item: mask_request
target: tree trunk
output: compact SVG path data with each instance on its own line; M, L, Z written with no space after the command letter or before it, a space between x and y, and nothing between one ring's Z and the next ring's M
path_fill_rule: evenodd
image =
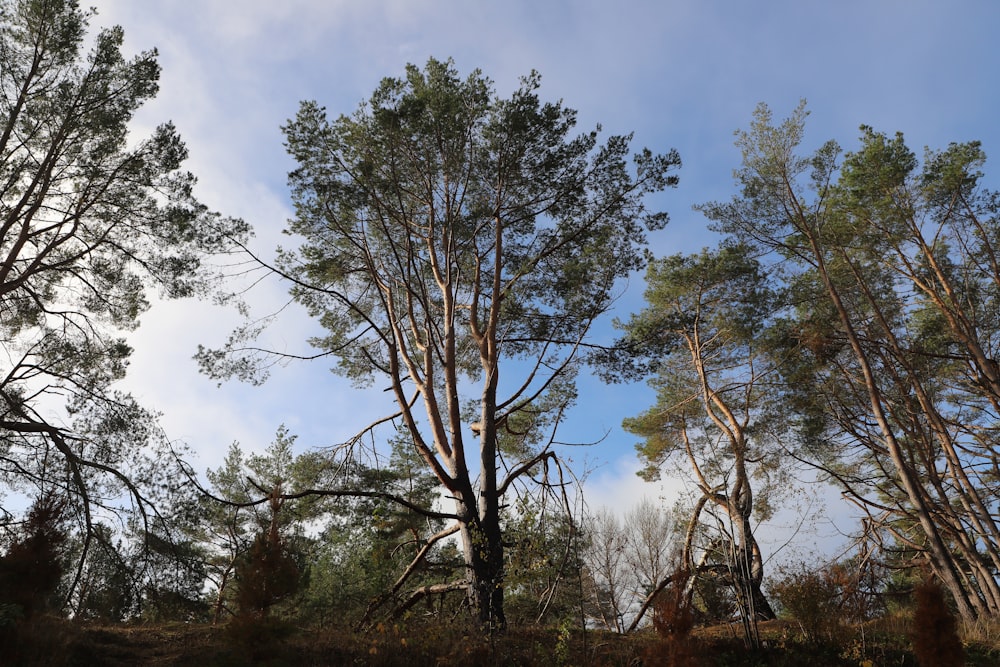
M946 544L938 525L933 520L924 489L915 471L906 459L883 407L884 401L880 387L850 313L844 303L839 289L827 269L825 254L813 229L802 219L796 227L805 235L815 262L815 268L837 313L849 344L861 371L863 384L867 392L872 414L884 439L884 445L899 477L900 484L913 506L914 511L928 543L928 553L943 585L953 597L958 611L964 620L974 621L978 615L974 603L978 601L963 586L955 561Z
M468 582L467 598L470 607L476 611L478 620L483 630L488 633L505 632L506 622L503 605L504 599L503 580L504 576L503 557L503 547L498 517L494 519L488 517L486 520L476 518L464 523L460 531L461 536ZM465 507L464 503L459 502L460 510Z
M740 551L744 562L740 565L747 569L740 574L744 579L748 593L747 599L750 604L750 610L758 620L773 620L777 617L767 598L762 591L763 571L763 564L759 547L752 533L747 532L748 537L741 547Z

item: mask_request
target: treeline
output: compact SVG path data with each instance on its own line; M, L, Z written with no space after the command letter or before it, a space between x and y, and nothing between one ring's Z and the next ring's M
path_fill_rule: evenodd
M10 0L0 3L0 320L5 363L0 385L0 478L8 492L33 504L22 514L6 509L0 573L0 633L44 611L109 621L179 619L230 623L252 635L288 619L369 626L407 615L446 619L471 610L471 623L491 635L514 621L629 631L653 616L667 626L665 599L693 620L739 620L747 644L761 646L758 623L795 607L807 582L864 621L884 611L874 600L928 578L941 584L958 615L971 622L1000 614L997 425L1000 406L998 196L980 185L985 157L977 143L955 144L918 159L901 138L863 127L858 149L845 153L834 142L801 156L805 105L778 124L763 105L737 143L744 155L733 200L699 207L719 236L717 248L650 260L645 234L666 224L666 213L646 209L647 196L677 185L678 154L631 148L632 135L575 134L576 112L539 98L540 77L533 72L508 99L478 70L463 78L452 62L434 60L383 82L355 113L334 118L310 100L282 130L297 168L288 177L296 214L287 231L301 243L269 264L248 246L249 225L211 212L193 197L194 176L180 170L187 151L170 123L138 143L126 131L135 111L157 92L155 52L125 59L119 27L87 37L89 15L70 0ZM267 452L248 456L235 444L220 469L196 472L159 429L154 414L115 388L131 354L126 338L156 290L164 297L213 296L243 308L249 318L221 350L199 349L198 360L209 377L263 382L277 357L310 358L359 384L385 387L394 407L340 446L294 454L294 436L281 428ZM612 382L651 379L658 403L624 424L637 437L646 479L682 470L692 494L670 512L643 504L624 517L584 510L556 434L577 398L575 378L589 367ZM793 573L769 582L756 532L793 490L793 466L814 468L864 513L852 557L807 576ZM266 351L255 342L262 326L231 277L212 272L219 254L234 257L245 280L279 280L324 330L299 354ZM646 308L620 325L620 340L600 345L591 329L611 309L620 279L647 268Z

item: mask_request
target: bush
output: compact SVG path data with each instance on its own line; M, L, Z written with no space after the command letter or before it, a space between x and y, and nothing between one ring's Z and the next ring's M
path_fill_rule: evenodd
M958 634L955 619L947 605L943 591L935 580L928 578L914 589L913 638L914 653L921 667L959 667L965 664L964 650Z
M784 613L792 617L798 624L806 641L814 643L832 639L840 624L842 593L842 584L834 577L830 575L830 569L811 570L803 563L778 569L779 577L770 587L771 592Z
M688 577L680 576L659 594L653 607L653 627L660 640L646 651L645 664L656 666L661 665L665 667L695 667L699 664L697 644L692 636L695 620L695 614L689 599L685 592Z

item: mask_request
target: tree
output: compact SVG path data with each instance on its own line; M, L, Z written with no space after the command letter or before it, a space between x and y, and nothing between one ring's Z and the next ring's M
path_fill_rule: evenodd
M876 533L884 532L925 559L965 619L1000 613L997 571L1000 560L1000 532L988 499L996 495L994 439L998 403L996 390L998 329L994 310L1000 277L995 251L998 196L979 185L984 157L977 143L954 144L944 151L928 151L922 168L899 134L892 138L862 126L859 150L843 155L836 142L827 142L810 157L797 156L807 114L803 103L785 122L774 124L768 107L760 105L749 130L737 134L744 161L736 176L742 192L730 201L701 207L717 229L779 264L796 308L774 327L772 341L789 362L782 367L803 453L844 488L845 494L868 512L867 524Z
M152 463L153 445L164 445L153 416L130 397L114 390L113 383L124 375L131 350L121 335L134 327L149 304L147 292L154 287L170 298L204 293L211 281L202 259L247 234L243 223L211 213L192 196L194 177L178 170L187 153L173 126L165 123L143 141L129 140L128 125L136 110L156 93L159 71L154 50L127 60L121 53L122 30L116 27L97 32L88 53L83 53L89 17L74 0L4 0L0 5L0 333L5 358L0 373L0 477L4 486L34 496L34 489L61 488L68 497L67 514L75 516L87 532L77 577L89 547L93 505L103 505L113 512L129 494L135 503L144 504L145 487L158 485L164 466Z
M300 586L301 572L280 531L281 512L284 501L281 497L281 484L274 486L269 504L270 522L266 530L257 534L247 552L236 564L235 574L238 585L236 596L238 615L257 620L263 620L273 606L295 593Z
M7 661L20 662L25 652L33 648L32 631L47 612L61 605L56 594L64 571L66 550L66 536L63 526L62 515L65 504L51 494L37 498L29 510L25 522L13 536L13 540L0 558L0 646Z
M625 514L623 527L628 539L628 551L626 559L635 581L633 594L643 602L629 629L637 627L646 611L648 603L657 595L663 581L676 578L678 569L683 569L683 564L678 565L678 543L679 531L672 515L645 497Z
M683 564L678 563L677 528L671 516L647 499L643 499L625 513L623 520L605 507L588 516L584 525L585 547L583 557L587 572L586 580L591 604L589 612L610 630L621 633L630 632L639 626L653 602L666 585L679 580L678 570L683 569Z
M61 526L63 505L52 496L45 496L36 500L30 509L19 534L0 559L0 634L5 634L12 619L29 618L50 608L63 572L66 536Z
M603 508L588 518L586 525L587 543L584 558L588 576L589 594L592 610L606 629L624 634L626 627L625 616L631 606L632 580L627 557L628 537L618 517L607 508Z
M725 545L723 560L742 616L752 630L754 619L775 617L761 589L764 559L754 534L753 519L768 518L779 484L781 451L768 424L773 410L770 387L777 378L766 347L766 328L780 305L763 267L742 247L737 245L689 256L677 255L652 262L647 272L646 308L621 326L626 332L623 346L637 354L658 372L650 382L657 390L657 404L639 416L624 420L625 429L645 439L636 447L647 466L641 474L648 479L657 479L664 463L677 463L692 477L698 493L688 524L682 556L683 568L694 577L698 577L694 539L697 525L708 518ZM623 368L609 368L612 375Z
M309 462L294 455L292 448L296 438L283 426L278 428L273 441L263 453L245 456L238 442L231 445L222 466L205 472L210 487L198 499L202 520L191 525L192 538L203 547L206 576L215 596L213 622L218 622L225 610L233 614L231 585L237 579L240 567L247 571L265 570L265 564L279 566L283 575L288 575L293 564L297 570L301 565L288 562L297 548L301 547L303 524L318 518L322 510L312 499L286 500L283 496L309 488ZM246 594L248 606L260 611L273 605L260 602L268 599L267 582L256 582L252 585L265 587ZM267 502L253 502L262 495ZM244 596L237 585L236 597Z
M599 145L597 130L572 138L576 112L538 99L539 76L532 72L508 100L497 97L489 80L476 70L463 81L452 63L431 59L423 70L408 65L404 79L384 79L370 100L354 114L331 121L317 102L304 102L295 119L284 128L288 150L299 166L289 176L296 213L287 231L302 238L300 249L281 253L276 270L293 284L292 294L327 331L311 342L321 355L338 358L336 371L365 386L384 379L397 406L389 418L401 420L415 450L455 503L450 515L462 539L466 578L442 587L463 588L484 627L503 628L503 545L500 515L502 499L515 480L555 460L551 436L574 397L573 382L592 323L611 306L615 282L643 265L644 229L663 226L666 214L645 211L643 196L674 184L678 155L640 151L628 167L630 136L613 136ZM261 359L242 334L254 334L252 327L235 335L226 351L201 351L207 369L218 376L251 375Z

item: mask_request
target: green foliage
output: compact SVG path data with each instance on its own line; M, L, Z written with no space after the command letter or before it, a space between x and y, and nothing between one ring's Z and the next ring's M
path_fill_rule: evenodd
M692 610L699 625L711 625L730 621L738 616L738 607L731 584L727 579L709 572L696 577L692 591Z
M209 619L209 605L205 595L207 575L205 564L207 546L197 539L198 530L193 528L201 523L203 516L197 511L199 504L193 495L197 491L187 484L183 492L179 489L173 493L174 502L162 507L171 517L166 521L158 521L142 532L145 540L142 548L132 550L139 555L136 569L142 572L139 616L142 620L164 622L168 621L203 622Z
M0 558L0 601L4 606L7 621L28 618L61 605L53 599L58 588L63 574L66 536L63 525L65 503L50 494L36 500L31 507L19 536Z
M559 627L554 652L555 664L560 667L564 667L571 664L571 654L570 643L572 639L572 626L569 622L565 621Z
M291 634L291 625L284 619L275 617L271 612L281 603L291 599L300 588L303 581L301 568L282 530L282 516L286 502L282 497L282 488L280 480L272 489L268 504L270 511L269 525L257 533L247 551L237 556L234 569L235 596L235 612L226 629L226 635L242 660L254 664L267 664L281 652L283 643ZM274 451L281 451L280 441ZM224 592L219 590L220 599Z
M187 152L174 127L166 122L144 138L128 134L135 113L157 93L160 70L153 50L126 57L121 51L125 36L119 27L90 31L94 10L83 10L75 0L1 0L0 5L0 354L0 447L6 464L0 474L0 488L32 497L53 488L66 489L65 518L83 538L97 530L95 516L114 517L127 526L131 509L149 509L170 482L171 454L154 415L114 388L126 371L131 350L122 335L136 327L153 291L167 297L205 295L215 282L214 270L204 264L205 257L228 249L232 240L246 236L246 224L209 212L192 194L195 178L180 169Z
M384 347L367 336L351 346L338 345L365 319L388 328L386 314L377 314L377 303L364 299L362 281L379 281L383 269L362 265L354 244L366 236L375 254L389 256L390 248L407 248L416 264L398 267L413 293L446 270L458 281L452 289L467 289L480 300L479 317L487 316L490 296L477 282L494 271L489 264L496 230L486 223L502 219L503 253L495 259L505 285L503 321L514 328L505 347L518 354L530 354L545 342L562 339L554 330L591 311L606 308L610 281L637 268L642 259L635 249L644 215L637 196L675 182L665 172L677 163L676 155L637 157L639 180L635 184L625 171L627 137L612 137L604 147L597 147L596 132L569 138L576 112L538 100L539 77L532 73L510 100L495 99L491 82L476 71L463 81L451 63L431 59L423 71L409 65L404 79L386 79L359 113L330 122L320 105L308 101L285 130L289 149L300 166L290 177L298 215L290 230L307 240L300 253L305 264L288 265L311 285L342 285L351 291L336 292L300 289L295 292L330 329L330 337L316 344L340 352L343 372L367 383L371 367L387 369ZM475 346L460 345L459 367L474 375L479 367ZM427 240L415 222L427 215L442 217ZM448 184L436 203L422 197L428 183ZM460 253L436 245L454 238ZM663 220L649 215L648 223L657 227ZM406 245L406 238L434 244ZM423 310L433 303L411 302ZM357 309L347 308L357 295Z
M286 614L295 614L301 621L323 623L344 618L358 623L377 601L401 602L400 594L386 595L417 554L428 537L442 528L443 523L389 499L400 498L417 508L434 505L440 491L435 478L419 463L404 439L394 439L389 458L378 457L368 466L354 460L343 461L315 451L294 456L290 448L293 438L281 428L274 442L263 455L245 456L238 445L232 446L223 467L208 473L214 492L234 505L204 500L208 521L204 535L212 541L207 567L217 595L217 615L233 609L240 585L233 586L237 565L246 559L255 539L267 531L274 516L268 504L250 504L261 497L264 484L280 484L283 494L293 495L313 488L318 495L284 499L276 519L288 554L302 573L298 593L275 606ZM432 547L411 572L411 581L415 586L455 578L461 562L452 545Z
M645 439L637 448L648 465L642 474L649 479L656 479L663 464L675 457L688 461L690 446L700 467L714 475L725 474L725 460L733 455L728 449L712 454L717 431L737 437L734 447L745 449L735 455L760 461L759 474L777 470L773 441L768 439L769 401L768 364L761 335L779 304L762 266L740 245L689 256L677 255L652 262L647 273L646 308L619 327L625 329L626 346L658 373L651 383L657 390L657 404L638 417L624 420L623 427ZM725 429L715 425L727 420L726 410L734 411L738 422ZM745 437L754 427L756 439ZM607 369L613 375L617 369L613 366Z

